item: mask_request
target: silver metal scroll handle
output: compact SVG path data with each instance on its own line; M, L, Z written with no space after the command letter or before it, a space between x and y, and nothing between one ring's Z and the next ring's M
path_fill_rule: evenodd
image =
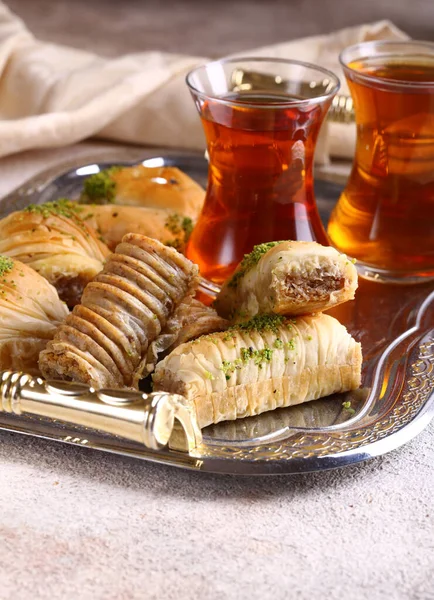
M149 394L126 390L101 390L97 391L85 384L63 381L48 381L20 372L2 371L0 375L0 411L20 415L33 415L49 418L119 436L126 439L140 443L150 450L160 450L168 444L172 435L176 433L176 449L189 451L201 444L202 438L201 432L197 424L194 412L183 396L161 392L156 392Z

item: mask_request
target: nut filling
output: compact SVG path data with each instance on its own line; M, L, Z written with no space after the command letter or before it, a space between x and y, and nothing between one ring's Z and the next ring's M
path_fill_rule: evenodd
M332 293L343 289L345 285L345 278L341 275L328 274L318 269L307 278L302 275L287 275L285 279L286 293L299 302L304 302L308 300L314 300L319 301L326 300Z

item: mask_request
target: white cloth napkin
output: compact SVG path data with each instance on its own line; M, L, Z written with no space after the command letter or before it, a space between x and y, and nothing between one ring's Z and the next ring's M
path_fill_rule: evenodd
M28 149L65 146L90 137L149 145L166 146L190 149L204 149L205 143L199 119L185 82L185 74L197 65L206 62L206 58L154 52L127 55L113 60L105 59L88 52L36 40L19 19L0 1L0 157ZM346 89L338 63L338 53L347 45L368 39L405 39L406 35L387 20L373 24L345 29L335 33L246 51L239 55L294 58L322 65L337 73ZM323 129L316 158L318 162L326 163L330 156L351 156L354 145L354 126L328 123Z

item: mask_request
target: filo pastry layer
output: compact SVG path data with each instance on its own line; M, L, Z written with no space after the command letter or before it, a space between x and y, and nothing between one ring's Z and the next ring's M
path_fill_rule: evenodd
M128 234L107 261L103 269L85 289L80 303L57 331L53 340L41 354L39 364L44 377L72 380L88 383L97 389L105 387L137 387L138 381L146 369L147 357L150 344L161 334L169 317L184 300L195 293L198 282L197 267L174 249L166 247L156 240L134 234Z
M38 359L39 353L53 337L58 326L65 319L69 312L64 302L59 299L56 289L34 270L22 263L4 256L0 256L0 370L14 370L32 373L38 373Z
M146 372L149 373L153 371L160 355L164 353L168 353L181 344L207 334L225 330L229 327L229 322L225 319L221 318L214 309L206 305L194 298L188 297L181 303L170 317L161 333L149 347L146 368Z
M4 254L27 264L38 272L56 287L60 297L71 307L78 303L85 285L102 269L104 259L109 255L109 248L100 240L96 231L82 220L83 211L75 204L64 199L39 205L30 205L27 209L12 213L0 221L0 253Z
M153 377L154 389L181 394L193 403L200 427L227 420L256 415L276 408L289 406L317 399L338 392L343 392L358 388L361 381L362 348L337 320L327 315L320 314L290 320L274 315L262 316L224 332L202 337L178 347L157 366Z
M183 216L170 209L162 208L105 204L106 205L80 205L79 210L84 221L101 235L109 249L113 251L127 233L135 233L156 239L165 244L174 247L180 251L184 251L189 236L193 228L194 222L191 218Z
M257 314L274 313L295 316L323 311L353 298L357 287L357 272L353 264L347 257L331 247L323 246L315 242L284 241L266 243L255 247L251 254L245 256L230 280L225 283L214 304L219 314L236 321L245 320Z

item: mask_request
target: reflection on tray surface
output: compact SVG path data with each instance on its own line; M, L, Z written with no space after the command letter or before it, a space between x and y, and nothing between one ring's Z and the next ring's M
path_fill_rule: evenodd
M363 388L342 394L335 394L326 398L286 408L277 409L257 416L225 422L210 426L203 430L204 440L208 444L216 440L241 441L268 436L274 433L278 435L282 430L293 429L315 429L327 427L344 423L358 414L364 406L369 393L369 388Z

